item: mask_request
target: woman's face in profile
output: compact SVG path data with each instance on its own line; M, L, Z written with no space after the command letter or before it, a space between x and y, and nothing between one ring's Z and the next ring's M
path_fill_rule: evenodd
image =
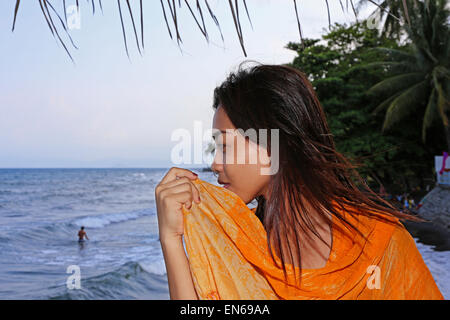
M262 169L270 167L270 160L266 149L242 135L234 126L231 122L222 106L219 105L214 115L213 122L213 134L216 145L215 157L211 167L213 171L218 174L218 182L241 198L247 204L260 195L266 195L267 186L270 180L270 175L264 175Z

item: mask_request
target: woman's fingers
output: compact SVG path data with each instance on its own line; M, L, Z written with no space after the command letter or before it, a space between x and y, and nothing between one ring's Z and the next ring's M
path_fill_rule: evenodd
M183 192L189 192L190 196L189 200L194 200L194 198L197 203L201 202L199 200L199 194L197 189L192 183L188 182L180 182L182 183L178 184L168 187L162 190L170 191L170 194L178 193Z
M189 191L183 191L179 192L171 193L169 197L168 195L168 201L174 201L178 203L184 204L187 209L190 209L192 205L192 193Z
M161 180L160 184L164 184L173 181L178 179L176 178L187 177L193 180L197 179L197 175L192 172L192 171L185 169L176 167L172 167Z
M155 197L157 209L160 238L179 236L183 235L183 216L181 213L180 215L183 204L188 210L192 207L193 201L200 203L200 193L199 191L192 181L197 179L197 175L188 170L174 167L169 170L169 171L155 188Z
M155 190L156 194L158 194L162 191L165 190L170 189L171 192L179 192L183 190L188 191L186 190L190 190L193 196L193 200L194 198L197 203L200 203L201 199L200 198L200 193L196 186L192 183L190 179L186 177L181 177L181 178L168 182L164 184L159 184Z

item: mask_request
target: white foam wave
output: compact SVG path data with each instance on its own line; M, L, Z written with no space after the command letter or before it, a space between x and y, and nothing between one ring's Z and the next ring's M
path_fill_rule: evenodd
M143 173L134 173L131 175L133 180L152 180L151 176L147 174Z
M157 259L155 259L152 261L148 261L142 262L142 261L139 263L144 270L150 273L158 275L162 275L161 276L166 274L166 269L164 260L162 256Z
M151 214L150 210L143 210L141 211L137 211L122 213L103 214L101 215L85 217L75 220L74 224L78 226L84 226L90 228L101 228L113 223L123 222L124 221L136 219L142 216Z
M432 274L435 281L442 294L446 300L450 299L450 251L435 251L432 246L426 245L419 242L415 237L416 245L424 260L428 268Z

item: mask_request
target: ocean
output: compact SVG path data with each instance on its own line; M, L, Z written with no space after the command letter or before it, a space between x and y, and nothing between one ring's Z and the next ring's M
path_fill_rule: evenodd
M167 277L162 253L159 241L154 188L169 169L113 169L0 169L0 299L169 299ZM437 251L433 245L422 243L415 237L418 248L445 298L450 299L450 251ZM211 173L193 169L201 179L217 185L216 177ZM82 225L90 239L83 244L78 243L77 233ZM77 273L80 277L79 288L69 288L68 279ZM74 274L74 265L77 270Z

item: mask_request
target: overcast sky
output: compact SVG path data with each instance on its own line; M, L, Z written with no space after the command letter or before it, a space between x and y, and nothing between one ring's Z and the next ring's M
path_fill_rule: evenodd
M116 1L103 1L103 15L98 11L93 17L91 7L84 1L80 1L80 28L70 31L78 50L69 47L76 63L72 63L63 49L52 36L39 7L38 1L22 1L17 19L15 32L11 32L15 0L1 0L0 8L0 168L137 167L194 167L199 165L177 164L172 163L171 153L177 143L170 138L176 130L182 129L194 135L194 123L201 124L203 130L211 129L213 115L212 96L214 88L246 58L265 63L279 64L293 61L295 52L282 48L290 41L300 41L292 0L247 0L253 31L242 6L240 14L245 46L248 56L244 57L236 33L228 3L224 0L209 1L219 21L226 42L222 43L219 31L203 6L210 44L203 37L184 3L178 10L182 50L177 46L176 38L170 40L159 1L144 1L145 52L142 58L138 53L124 1L122 7L126 25L130 59L126 56ZM328 24L325 0L303 0L297 1L304 37L319 38ZM337 0L331 0L330 5L332 22L354 22L353 13L343 13ZM55 0L51 2L62 14L61 1ZM195 0L191 6L195 11Z

